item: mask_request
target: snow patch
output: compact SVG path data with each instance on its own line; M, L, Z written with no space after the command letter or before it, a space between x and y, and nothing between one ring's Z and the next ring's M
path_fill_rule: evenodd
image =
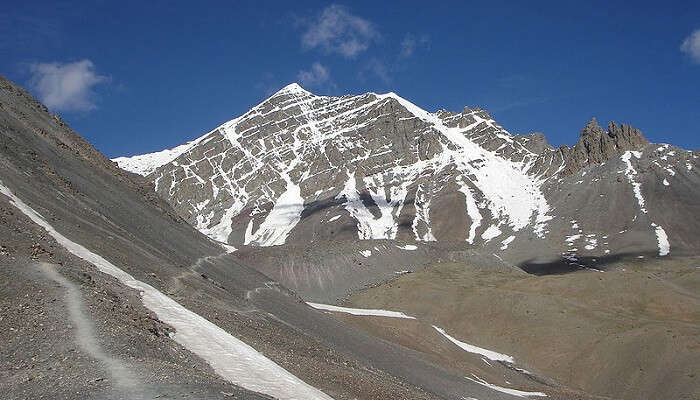
M540 392L535 392L521 391L519 390L506 388L491 384L473 374L472 373L473 379L465 376L465 378L489 388L497 391L518 397L547 397L546 393Z
M467 211L469 217L471 221L471 224L469 234L466 240L469 244L473 244L476 237L476 231L479 227L483 219L473 195L472 190L464 183L460 185L458 190L465 195Z
M291 178L286 173L282 176L286 183L286 190L280 195L272 209L260 226L256 232L246 236L245 241L246 245L252 243L262 246L270 246L283 245L291 231L301 219L301 214L304 209L304 200L301 195L300 187L292 182Z
M393 318L414 319L416 317L409 316L401 312L373 309L366 309L350 308L331 305L316 303L307 302L307 304L313 308L326 311L338 312L361 316L376 316Z
M514 360L512 356L507 355L479 347L460 341L449 335L441 328L437 326L431 326L443 336L456 345L465 351L472 353L481 355L491 360L496 361L501 361L510 363L514 363Z
M575 241L580 239L583 236L580 234L576 234L578 235L572 235L567 237L565 240L571 247Z
M501 235L502 231L497 227L499 226L491 225L486 230L482 235L482 238L487 242Z
M642 158L641 157L641 152L627 151L621 157L622 161L626 163L627 166L624 172L633 187L633 191L639 205L641 213L647 214L648 212L645 206L645 200L643 197L641 190L641 183L635 182L635 176L638 174L632 165L631 160L632 155L638 159Z
M192 142L181 145L174 148L152 153L145 154L128 157L119 157L112 159L121 169L144 176L148 175L159 167L164 165L174 160L182 154L186 152L193 147L194 143Z
M659 256L667 256L670 252L670 245L667 234L664 229L660 226L654 223L650 224L655 230L656 235L659 248Z
M502 245L501 250L506 250L516 237L514 236L510 236L502 242Z

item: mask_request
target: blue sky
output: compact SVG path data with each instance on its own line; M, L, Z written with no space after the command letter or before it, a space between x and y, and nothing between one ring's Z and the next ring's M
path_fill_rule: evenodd
M430 111L442 108L458 111L465 105L484 107L511 133L544 132L552 145L575 144L581 129L593 115L604 124L611 120L635 125L652 141L673 143L692 150L700 148L700 2L635 2L634 7L618 2L428 2L278 2L130 2L42 2L9 0L0 15L0 73L27 88L68 121L74 129L110 157L155 151L183 143L242 113L285 84L296 81L315 94L337 94L393 91Z

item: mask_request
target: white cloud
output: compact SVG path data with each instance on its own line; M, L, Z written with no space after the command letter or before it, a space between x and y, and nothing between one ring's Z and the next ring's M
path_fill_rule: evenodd
M687 37L686 37L681 45L680 50L688 55L691 59L700 64L700 29L698 29L693 32Z
M400 57L405 58L409 58L415 51L419 47L428 47L430 42L430 38L426 35L422 35L417 38L412 35L413 34L407 33L401 43Z
M367 20L352 14L345 7L338 5L330 5L323 10L319 16L307 24L309 29L301 37L302 45L305 49L321 48L330 53L337 53L345 57L351 58L368 49L372 42L378 40L380 36L373 24Z
M301 70L298 74L298 79L301 85L305 87L315 87L320 86L329 82L330 80L330 73L328 69L320 63L316 62L312 64L310 71Z
M416 45L416 41L411 36L407 35L404 39L401 44L401 48L400 55L405 58L411 56L415 50Z
M108 79L95 73L94 64L88 59L69 63L39 63L31 64L29 68L31 75L30 84L39 98L48 108L58 111L88 111L96 108L94 100L94 86Z

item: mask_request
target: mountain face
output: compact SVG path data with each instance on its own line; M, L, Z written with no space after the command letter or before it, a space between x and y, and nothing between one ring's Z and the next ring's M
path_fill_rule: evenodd
M187 221L213 239L235 246L301 246L322 241L343 242L370 240L392 240L403 246L440 247L451 251L474 249L485 254L494 254L512 263L563 261L568 264L582 264L581 259L618 255L655 256L700 251L692 229L700 220L698 154L667 145L651 145L636 128L610 123L606 132L593 118L582 131L579 142L573 147L552 148L541 134L512 135L493 120L485 110L466 108L459 113L445 111L427 112L393 93L335 97L317 96L292 83L238 118L225 123L192 142L161 152L114 160L123 168L147 176L157 192Z

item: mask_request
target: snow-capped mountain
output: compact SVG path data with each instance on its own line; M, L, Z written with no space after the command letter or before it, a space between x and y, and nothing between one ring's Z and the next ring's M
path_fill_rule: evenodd
M273 246L327 240L335 241L385 239L414 243L429 242L452 248L481 248L517 263L547 255L574 262L580 257L628 253L665 256L674 251L698 249L692 230L682 228L687 223L697 224L700 213L698 155L672 146L649 144L638 130L611 122L606 132L593 119L582 131L580 141L573 147L552 148L541 134L512 135L492 119L486 111L466 107L462 112L428 112L393 93L332 97L315 95L292 83L241 116L223 124L190 143L157 153L114 159L122 168L146 176L154 183L156 192L170 203L181 216L211 238L234 245Z

